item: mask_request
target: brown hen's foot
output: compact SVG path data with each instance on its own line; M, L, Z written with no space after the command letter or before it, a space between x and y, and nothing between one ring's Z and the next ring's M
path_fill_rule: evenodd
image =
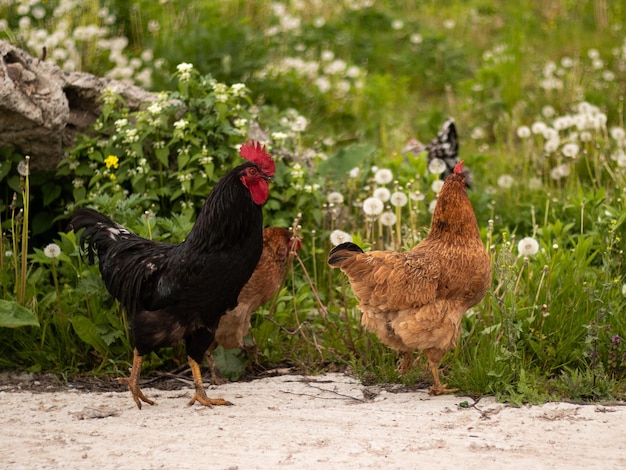
M226 380L222 379L220 375L214 358L212 354L212 349L211 351L207 351L206 355L205 355L208 363L211 377L211 383L214 385L222 385L226 383Z
M199 364L195 360L188 356L188 361L193 375L195 388L196 390L194 395L188 404L189 406L193 405L196 401L205 406L211 407L214 406L230 406L232 403L220 398L209 398L206 394L203 383Z
M454 393L458 391L458 389L448 389L446 384L442 384L439 379L439 372L438 365L441 358L441 354L437 354L437 350L430 350L428 360L432 375L433 375L434 383L429 389L429 395L438 395ZM432 359L434 355L435 359Z
M438 395L449 394L457 392L459 390L456 388L452 388L448 389L446 384L439 384L439 386L432 385L429 389L429 394L437 396Z
M141 401L142 401L150 405L155 405L155 402L146 397L141 390L138 384L138 380L140 375L142 362L143 359L136 349L134 349L133 360L130 376L127 378L118 378L118 381L127 385L134 401L139 409L142 409Z

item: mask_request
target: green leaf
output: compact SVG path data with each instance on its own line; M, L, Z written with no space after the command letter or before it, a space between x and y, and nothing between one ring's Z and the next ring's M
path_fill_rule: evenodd
M227 350L223 349L220 345L212 354L220 374L224 378L235 381L242 377L245 372L246 361L245 356L242 355L240 350L236 348Z
M33 312L14 301L0 300L0 327L14 328L24 326L40 326L37 317Z
M155 150L155 154L160 163L166 168L168 168L169 164L169 149L165 147L163 147Z
M61 185L54 183L47 183L42 186L43 192L44 197L43 202L44 207L48 206L55 200L60 197L61 193Z
M104 355L108 353L108 347L106 343L98 332L95 324L87 317L80 315L72 316L72 325L74 330L81 340L90 345L100 353Z

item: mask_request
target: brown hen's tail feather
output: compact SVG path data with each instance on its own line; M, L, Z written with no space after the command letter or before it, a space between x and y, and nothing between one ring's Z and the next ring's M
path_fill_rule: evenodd
M330 251L328 259L328 263L331 267L335 267L339 268L344 260L348 259L355 255L363 252L363 250L357 245L348 241L337 246Z

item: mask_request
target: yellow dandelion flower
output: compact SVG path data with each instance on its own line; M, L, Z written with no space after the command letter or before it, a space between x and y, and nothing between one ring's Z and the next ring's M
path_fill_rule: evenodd
M119 165L119 159L117 156L113 155L109 155L104 161L105 164L107 169L109 169L112 167L115 169L117 169Z

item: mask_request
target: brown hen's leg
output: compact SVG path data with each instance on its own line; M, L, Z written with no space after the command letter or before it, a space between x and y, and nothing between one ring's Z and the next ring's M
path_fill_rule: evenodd
M433 386L429 387L429 394L434 395L439 395L456 392L459 389L448 389L446 384L441 384L439 377L439 363L444 354L440 350L432 349L428 351L428 360L430 369L433 376L434 382Z
M197 401L204 406L212 407L214 405L219 406L232 405L232 403L220 398L215 399L207 397L203 384L200 368L199 364L195 360L188 356L188 361L193 375L195 388L195 393L188 405L191 406Z
M118 381L127 385L131 393L133 399L139 409L142 409L141 401L155 406L155 402L147 398L139 388L138 381L141 371L143 357L139 354L137 349L134 348L133 363L130 375L128 378L118 378Z
M217 342L213 342L205 354L209 368L211 376L211 383L214 385L221 385L225 383L225 380L220 377L215 360L213 356L213 352L217 346Z
M399 351L398 353L399 363L396 370L400 375L405 375L410 369L413 363L412 359L413 359L413 351Z

